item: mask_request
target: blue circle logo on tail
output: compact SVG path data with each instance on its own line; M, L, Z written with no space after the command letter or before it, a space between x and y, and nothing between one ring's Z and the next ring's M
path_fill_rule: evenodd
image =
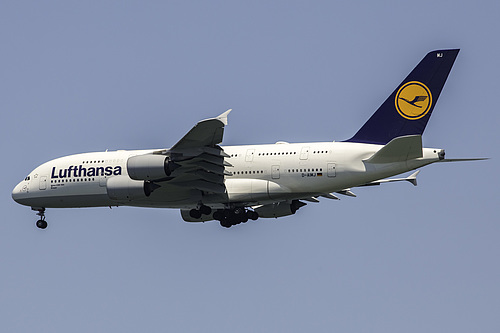
M403 117L410 120L416 120L426 116L432 105L432 94L428 87L423 83L416 81L410 81L400 87L396 94L395 101L395 107L399 114Z

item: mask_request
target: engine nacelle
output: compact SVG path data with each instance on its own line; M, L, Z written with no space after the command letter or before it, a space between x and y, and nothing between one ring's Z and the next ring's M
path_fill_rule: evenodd
M110 199L118 201L130 201L135 199L139 199L148 197L154 189L155 184L150 183L145 181L141 181L130 179L128 176L124 175L122 176L118 176L112 177L107 179L106 190L107 188L107 193Z
M139 155L130 157L127 161L127 170L130 177L135 180L158 180L170 176L171 172L178 166L170 161L169 157L164 155L150 154L146 154L144 155Z
M301 207L306 205L306 204L297 200L290 201L284 201L272 204L262 206L254 209L254 211L258 213L259 217L266 218L276 218L295 214L296 211Z
M203 222L210 221L214 220L213 215L213 214L206 215L202 215L200 218L194 218L189 215L190 209L181 209L181 216L185 222Z

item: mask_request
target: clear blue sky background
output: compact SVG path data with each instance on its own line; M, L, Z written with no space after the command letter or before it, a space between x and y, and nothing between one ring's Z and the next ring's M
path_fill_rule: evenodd
M499 141L500 7L499 1L421 1L103 1L90 3L78 1L11 1L0 4L0 127L2 158L0 245L0 331L5 332L492 332L500 332L500 296ZM443 48L462 48L424 135L425 146L445 148L449 157L492 157L490 161L434 165L422 169L417 188L401 183L356 190L358 197L307 205L293 216L276 220L261 220L225 230L216 223L184 224L177 210L126 208L48 210L49 229L42 231L35 228L35 213L11 200L11 189L39 164L72 153L103 150L170 147L198 121L232 109L223 144L346 140L357 130L428 51Z

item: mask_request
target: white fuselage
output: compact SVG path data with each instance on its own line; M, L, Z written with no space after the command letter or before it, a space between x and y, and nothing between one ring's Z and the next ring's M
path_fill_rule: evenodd
M233 166L225 169L233 174L225 177L226 193L222 195L194 192L177 185L165 182L148 197L119 200L110 199L107 189L107 183L110 178L127 176L127 161L129 157L153 152L155 150L113 151L78 154L54 159L34 169L26 179L18 184L13 191L12 196L17 202L31 207L56 208L116 206L124 205L146 207L181 208L194 208L201 202L212 207L221 208L231 203L235 203L250 206L294 199L303 199L338 191L357 186L412 170L438 161L440 149L423 148L423 157L395 163L373 164L365 161L384 146L380 145L343 142L297 143L292 144L280 142L276 144L237 146L226 146L221 148L231 157L225 159Z

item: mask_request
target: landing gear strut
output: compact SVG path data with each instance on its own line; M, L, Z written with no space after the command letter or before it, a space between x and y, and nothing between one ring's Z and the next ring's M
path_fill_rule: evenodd
M37 216L40 216L40 219L36 222L36 226L41 229L43 229L47 228L48 225L45 219L45 208L37 208L32 210L38 210Z

